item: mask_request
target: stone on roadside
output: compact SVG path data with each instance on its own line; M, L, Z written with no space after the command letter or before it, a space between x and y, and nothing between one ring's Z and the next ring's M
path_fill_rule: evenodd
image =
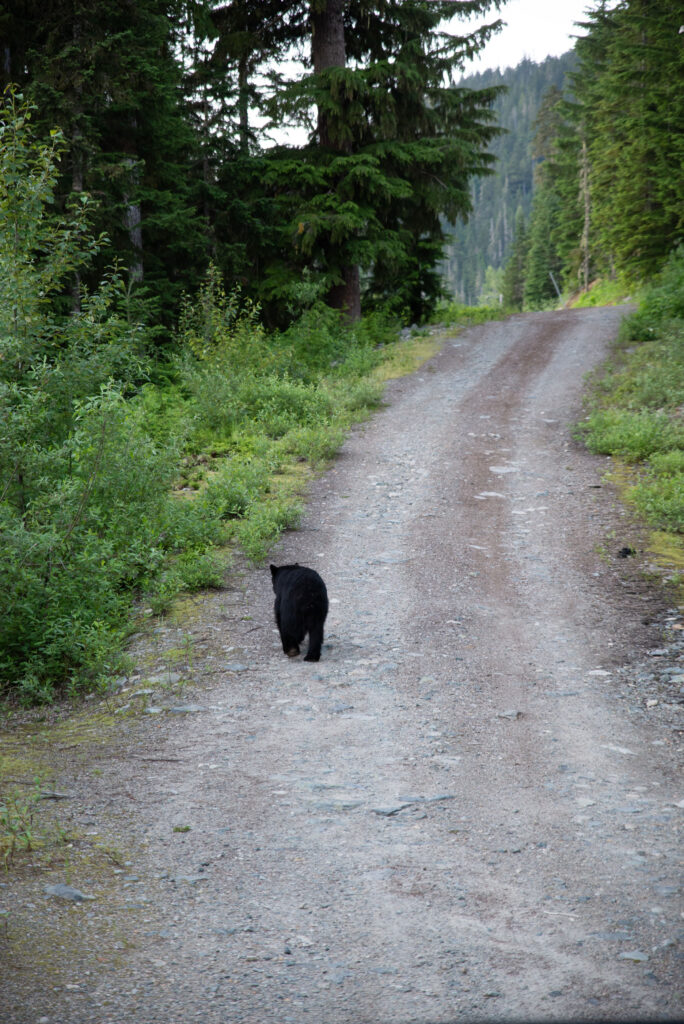
M91 895L87 895L76 889L68 885L61 883L44 886L44 891L48 896L52 896L73 902L77 902L90 901L96 898Z

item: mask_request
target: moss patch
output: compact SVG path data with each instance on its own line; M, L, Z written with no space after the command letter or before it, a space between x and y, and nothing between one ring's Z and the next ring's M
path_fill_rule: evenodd
M675 587L679 606L684 608L684 539L681 535L660 531L652 531L649 536L647 548L650 557L658 566L666 571L668 582Z

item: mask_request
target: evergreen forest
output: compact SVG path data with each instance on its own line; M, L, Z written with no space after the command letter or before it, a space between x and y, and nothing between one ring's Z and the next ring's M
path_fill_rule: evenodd
M449 237L442 266L444 282L448 292L455 299L468 305L493 304L499 301L503 283L503 271L516 234L529 220L533 196L536 158L533 152L538 114L548 95L559 97L569 86L569 73L575 64L574 51L559 57L550 57L538 64L526 59L517 66L503 70L487 70L464 79L464 85L475 90L483 88L499 90L493 104L497 124L502 129L489 146L495 160L492 174L475 178L472 183L472 210L466 219L449 226Z
M680 87L684 71L680 6L663 0L630 0L612 4L601 0L583 23L563 90L553 87L544 94L535 122L533 139L534 183L531 213L516 215L515 231L502 282L503 303L510 308L537 308L564 292L586 291L598 279L623 281L628 288L660 272L669 253L682 240L684 226L684 102Z
M125 638L185 592L223 584L235 549L258 563L282 530L297 524L307 477L334 455L350 426L380 403L383 381L425 357L426 339L398 340L401 323L454 322L485 315L448 302L443 273L451 225L459 225L458 290L469 301L489 289L507 308L536 308L555 298L548 271L564 291L587 290L597 277L643 285L663 272L681 287L683 57L675 6L662 0L597 3L573 56L463 80L464 65L499 27L499 0L463 0L457 13L480 18L478 29L443 31L455 5L421 0L271 0L8 1L0 12L2 97L0 146L0 694L26 705L107 685L126 669ZM684 314L669 307L664 323Z

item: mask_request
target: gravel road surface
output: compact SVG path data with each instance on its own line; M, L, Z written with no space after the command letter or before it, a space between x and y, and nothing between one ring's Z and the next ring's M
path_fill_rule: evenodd
M283 656L274 627L269 567L245 570L237 588L202 596L188 625L167 624L133 647L141 666L154 648L156 664L118 696L134 708L99 772L80 762L66 765L55 785L70 796L58 810L78 835L96 835L124 852L104 876L83 866L3 879L0 901L11 913L0 933L4 1021L31 1024L239 1024L439 1024L492 1020L673 1020L682 1017L677 832L683 802L676 772L677 713L684 676L681 620L643 575L644 559L616 557L637 536L602 477L607 465L571 441L585 374L602 359L623 315L615 308L524 315L469 330L453 339L419 373L389 385L386 408L352 434L331 470L314 483L302 529L285 535L271 560L311 565L325 578L331 602L322 657L317 665ZM188 641L194 639L182 691L163 653ZM83 900L44 888L61 882L95 899Z

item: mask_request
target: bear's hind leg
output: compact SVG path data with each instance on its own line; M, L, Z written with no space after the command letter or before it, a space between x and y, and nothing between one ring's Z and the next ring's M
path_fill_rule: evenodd
M323 641L323 623L317 623L309 630L309 645L307 653L303 659L306 661L316 662L320 660L321 649Z

